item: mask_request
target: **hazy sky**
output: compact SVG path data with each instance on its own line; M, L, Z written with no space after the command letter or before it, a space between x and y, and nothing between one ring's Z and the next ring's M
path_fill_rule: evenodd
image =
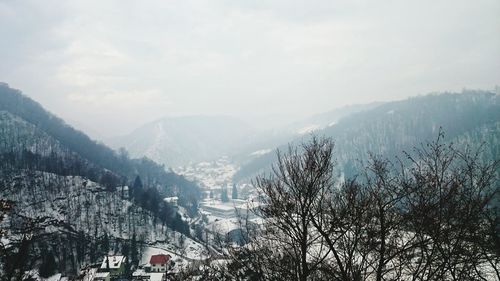
M325 111L347 104L397 99L435 91L460 91L463 87L491 89L500 83L500 0L490 0L342 1L243 0L167 1L84 0L80 1L0 0L0 80L18 88L54 113L94 135L110 136L125 133L141 124L164 116L194 114L224 114L245 117L275 115L297 117Z

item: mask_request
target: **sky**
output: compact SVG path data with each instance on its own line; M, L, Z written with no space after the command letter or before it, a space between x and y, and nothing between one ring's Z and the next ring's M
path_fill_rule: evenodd
M262 125L277 120L292 120L351 104L403 99L407 97L441 91L460 91L464 88L489 90L500 84L500 1L496 0L377 0L321 0L313 1L275 0L213 0L207 1L175 0L86 0L78 1L0 0L0 81L20 90L69 123L97 138L124 134L145 123L167 116L198 115L232 115Z

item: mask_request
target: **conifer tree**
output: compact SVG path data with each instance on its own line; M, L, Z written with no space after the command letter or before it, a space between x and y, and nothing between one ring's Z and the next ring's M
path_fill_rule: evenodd
M237 184L233 184L232 191L232 199L237 199L238 197L238 191L236 185Z
M134 232L132 237L130 249L131 255L130 253L131 259L131 264L133 265L137 265L139 261L138 258L138 250L136 238L136 233Z
M223 187L225 188L222 188L221 195L221 201L224 202L228 202L229 200L227 189L228 188Z

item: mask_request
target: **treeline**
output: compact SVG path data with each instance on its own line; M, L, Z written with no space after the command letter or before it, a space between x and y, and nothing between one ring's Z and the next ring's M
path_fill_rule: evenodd
M459 148L444 141L441 131L437 139L416 148L399 161L392 162L380 156L371 154L355 177L338 182L334 170L334 145L332 140L314 138L298 148L292 146L284 153L278 152L272 175L268 177L258 177L255 183L260 195L260 202L254 206L255 213L264 221L260 223L243 218L245 246L228 245L228 254L222 257L229 262L206 264L204 271L196 269L189 274L201 276L205 280L450 280L500 280L500 210L497 204L500 180L499 173L500 159L483 162L480 151Z
M359 164L359 160L364 161L368 160L367 151L383 155L392 159L396 156L402 156L401 151L409 150L423 142L431 141L441 127L445 130L449 139L455 142L463 142L479 128L486 127L491 128L487 135L499 135L498 126L500 119L500 97L494 93L486 91L465 90L461 93L444 93L415 97L404 100L384 103L368 110L355 113L342 118L335 124L316 133L335 139L337 149L335 157L338 163L337 169L345 173L349 176L355 175L357 171L362 168ZM244 165L234 176L235 181L246 179L255 175L264 169L269 169L271 165L277 158L270 152ZM485 146L489 148L500 148L499 138L482 138L479 142L486 141ZM299 146L303 139L298 138L291 142ZM279 148L286 149L286 144ZM500 157L497 152L496 157Z
M42 133L34 134L26 134L36 136L47 135L54 139L57 144L78 155L86 162L91 163L101 169L111 171L120 178L125 178L132 182L136 175L140 175L145 185L156 188L163 196L174 193L180 197L180 204L188 208L194 208L197 204L200 197L199 189L196 184L187 180L183 177L166 171L164 166L145 158L141 159L130 159L127 152L123 150L116 152L103 144L92 140L88 136L68 125L61 119L48 112L38 103L25 96L19 91L11 88L6 84L0 82L0 109L20 118L28 123L27 128L35 128ZM33 140L21 140L14 145L29 143ZM8 138L10 134L2 134L1 138ZM27 135L19 133L20 137ZM12 129L6 132L13 133Z
M25 170L40 171L52 173L63 176L81 176L98 183L104 186L108 192L121 192L120 188L127 186L131 186L127 191L127 196L121 196L129 199L144 209L149 211L162 222L174 230L190 236L189 226L182 218L175 207L163 201L164 195L159 192L157 188L143 185L140 176L136 176L135 180L128 182L126 178L121 177L109 171L100 169L83 160L76 155L71 153L60 155L52 153L45 157L40 154L25 150L19 153L10 152L0 154L0 168L2 171L1 176L7 176L10 174L19 174L19 171ZM198 213L197 197L193 195L192 201L188 202L183 202L189 215L194 216Z
M82 133L65 124L62 120L45 111L40 105L4 84L0 84L0 194L2 198L0 213L0 272L6 273L0 280L19 279L26 269L38 268L44 276L56 271L74 276L81 267L100 261L108 251L119 252L129 256L133 264L138 262L140 246L153 239L168 241L174 230L190 237L190 229L175 207L164 202L162 198L166 196L179 196L179 205L185 207L190 215L196 215L200 193L197 185L174 173L166 171L164 167L148 159L130 159L125 149L116 152L92 140ZM128 195L123 192L125 186L129 186Z
M349 116L339 121L335 126L326 129L321 133L335 139L337 151L336 158L339 164L339 170L343 170L348 176L356 175L357 170L364 168L359 165L359 160L368 161L367 151L382 155L392 160L396 157L404 158L401 152L411 150L422 143L431 142L440 129L444 129L449 140L455 142L461 142L470 133L484 126L491 126L496 123L500 122L500 98L496 94L485 91L478 91L466 90L461 93L446 93L415 97L406 100L382 104L374 109ZM498 147L500 143L487 141L484 145L488 148ZM476 145L488 139L476 139L464 144L469 145ZM496 158L500 157L497 153Z
M29 170L13 173L0 170L0 189L2 196L6 201L0 201L0 269L5 275L0 276L0 280L21 280L20 276L27 270L38 269L43 276L55 272L60 272L73 277L77 275L79 269L101 262L103 256L109 252L118 253L129 256L129 266L137 265L143 245L157 241L176 243L177 230L184 237L190 237L190 228L178 213L176 208L163 202L156 189L140 187L140 177L132 190L134 195L129 198L135 205L123 199L128 197L124 190L110 191L100 185L81 177L61 176ZM158 204L153 209L153 197ZM2 223L3 218L9 219Z
M120 238L123 233L134 231L135 228L154 229L157 224L164 226L164 234L167 238L171 230L180 232L190 238L190 227L173 206L163 201L157 188L143 185L140 176L136 176L135 181L129 182L109 171L99 169L72 153L51 153L46 156L40 153L25 150L18 152L0 153L0 194L9 200L9 226L0 228L1 234L8 234L9 244L0 254L0 268L9 278L4 280L19 279L18 275L28 269L39 268L42 276L46 277L55 272L63 272L72 276L76 275L81 267L100 261L109 250L127 255L127 249L137 249L138 245L143 245L147 238L144 234L138 240L134 234L132 240ZM126 209L127 217L120 215L118 211L124 207L116 205L116 200L130 200L150 214L138 213L131 208ZM63 221L58 220L56 216L51 216L47 202L54 200L69 200L64 209L53 209L65 216ZM78 176L100 183L104 188L100 190L89 186L87 182L61 181L50 174L71 178ZM112 229L106 229L100 217L103 212L113 216ZM121 189L127 184L130 186L126 195ZM94 193L96 197L82 196L86 193ZM58 229L50 234L45 231L51 228ZM139 255L135 254L131 260L136 262ZM109 247L110 241L114 241L115 246ZM117 234L107 235L111 230ZM195 213L198 209L192 208L191 212ZM60 197L62 192L68 198ZM71 215L71 213L79 213L84 215ZM41 172L51 173L44 176ZM86 228L85 234L80 230ZM135 246L129 247L132 242Z
M142 183L141 179L138 175L135 179L134 183L129 190L129 197L140 206L147 210L151 211L155 219L159 218L162 223L175 231L182 233L187 236L191 237L189 224L183 220L181 216L173 205L166 203L155 188L145 188ZM193 212L197 212L197 208L190 211Z
M138 266L140 261L142 243L139 242L134 234L131 239L124 240L108 236L106 233L98 238L81 231L74 233L69 232L63 233L43 234L43 239L39 238L30 240L26 237L22 240L18 242L18 251L5 253L0 256L3 262L2 267L2 274L0 280L26 280L25 272L37 267L39 270L39 275L44 278L48 278L58 272L63 272L68 275L76 277L80 275L80 271L88 269L92 266L100 265L104 256L110 253L119 253L127 257L125 268L126 268L126 275L131 274L130 270Z

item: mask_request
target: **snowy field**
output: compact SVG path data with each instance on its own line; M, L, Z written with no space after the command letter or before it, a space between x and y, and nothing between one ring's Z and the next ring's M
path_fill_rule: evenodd
M200 261L208 258L206 251L203 246L196 242L186 237L184 244L184 248L180 249L175 247L171 244L158 244L154 246L149 246L145 247L143 251L141 260L139 265L144 265L149 263L150 257L153 255L163 254L170 255L175 263L175 266L173 267L173 271L176 271L186 267L190 262L195 261Z

